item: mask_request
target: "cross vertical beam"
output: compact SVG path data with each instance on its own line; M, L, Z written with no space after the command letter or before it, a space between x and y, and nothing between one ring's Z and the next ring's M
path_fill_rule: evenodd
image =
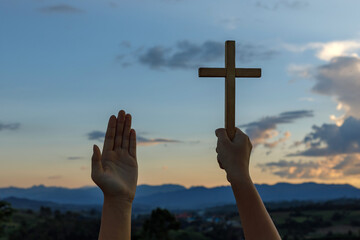
M199 68L199 77L225 77L225 127L227 131L228 137L233 140L235 133L235 77L245 78L261 78L261 68L235 68L235 41L226 41L225 46L225 68Z
M228 135L230 139L233 139L235 135L235 41L226 41L225 48L225 66L226 70L225 91L225 126Z

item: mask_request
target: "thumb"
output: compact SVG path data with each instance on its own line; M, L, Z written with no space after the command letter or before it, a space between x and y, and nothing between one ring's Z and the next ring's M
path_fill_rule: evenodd
M238 128L234 128L236 129L234 140L236 142L242 142L247 140L250 141L250 139L247 134L246 134Z
M92 172L94 173L98 171L102 171L101 154L99 147L96 145L93 146L92 164Z
M235 131L235 136L238 135L246 135L244 132L239 129L240 128L235 127L236 133Z
M219 140L222 141L227 142L231 142L228 136L225 128L220 128L216 130L215 133Z

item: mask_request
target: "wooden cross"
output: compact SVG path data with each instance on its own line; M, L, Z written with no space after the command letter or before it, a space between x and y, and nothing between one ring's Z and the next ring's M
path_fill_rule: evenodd
M233 140L235 133L235 77L246 78L261 78L261 68L235 68L235 41L226 41L225 46L225 68L199 68L199 77L225 77L225 126L228 135L231 140Z

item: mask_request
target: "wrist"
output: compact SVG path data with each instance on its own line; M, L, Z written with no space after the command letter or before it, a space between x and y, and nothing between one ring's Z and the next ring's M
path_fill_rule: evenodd
M227 172L227 179L230 183L231 185L234 184L247 183L251 183L252 181L250 175L251 174L247 171L242 172L238 171L240 172Z
M104 193L104 205L111 205L116 207L120 207L124 209L129 208L130 208L131 210L132 204L133 199L129 198L126 198L122 196L118 196L106 195Z

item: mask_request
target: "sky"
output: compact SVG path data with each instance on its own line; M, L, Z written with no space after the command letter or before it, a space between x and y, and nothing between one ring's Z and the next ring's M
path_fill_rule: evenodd
M236 79L236 126L248 134L254 146L250 162L250 171L254 182L260 184L316 182L321 183L351 184L360 188L360 50L359 0L246 0L242 1L232 0L82 0L72 1L50 0L0 0L0 187L29 187L40 184L73 188L95 185L90 176L92 145L97 143L101 148L108 118L122 109L133 115L133 127L138 133L139 184L180 184L187 187L200 185L208 187L228 185L224 171L219 168L216 157L216 129L224 126L224 78L199 78L197 68L202 67L224 67L225 40L236 40L236 66L262 68L262 79Z

